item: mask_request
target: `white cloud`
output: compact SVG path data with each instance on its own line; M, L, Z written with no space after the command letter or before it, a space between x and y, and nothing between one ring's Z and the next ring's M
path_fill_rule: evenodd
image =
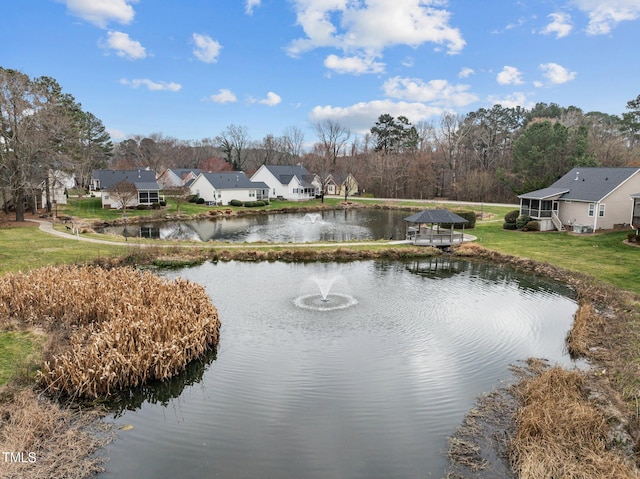
M233 103L237 101L236 95L228 89L219 89L217 94L214 94L209 97L210 100L216 103L224 104L225 103Z
M249 15L252 15L255 8L261 5L261 0L246 0L245 9L245 13Z
M329 119L334 120L349 128L354 132L363 134L368 132L375 123L380 115L387 113L396 117L402 115L406 116L412 123L441 115L444 110L438 107L429 106L422 103L396 102L392 100L378 100L367 102L361 102L347 107L317 106L313 108L309 114L310 122L315 123Z
M511 66L504 66L503 70L497 75L497 82L502 85L517 85L523 83L522 77L522 73L516 68Z
M640 18L640 2L637 0L609 0L605 1L599 0L573 0L572 2L579 9L587 14L589 18L589 24L586 31L590 35L608 34L619 23L623 21L631 21Z
M121 79L120 83L124 85L130 86L133 88L138 88L144 86L151 91L170 91L175 92L179 91L182 87L180 84L172 82L155 82L151 80L147 79L135 79L131 80L125 79Z
M573 27L571 21L571 16L565 13L553 13L548 16L552 19L552 22L545 27L541 32L541 33L546 35L551 34L555 34L557 38L561 38L567 36L571 31Z
M118 56L132 60L144 59L147 56L145 48L137 41L131 39L128 34L115 31L109 31L107 35L107 42L101 46L104 48L109 48L114 50Z
M303 29L306 37L294 40L289 46L288 53L295 56L318 47L334 47L347 52L360 51L379 53L385 48L397 45L407 45L416 47L428 42L446 46L449 54L459 53L463 49L465 42L459 30L449 25L450 12L440 7L445 3L441 1L409 0L396 1L370 0L365 2L341 0L294 0L298 23Z
M576 72L572 72L560 65L555 63L548 63L544 64L541 64L539 68L543 73L543 76L553 84L561 84L565 83L574 79L577 74Z
M121 130L116 129L112 128L107 128L107 131L112 139L115 140L122 140L126 138L127 138L127 134Z
M216 62L222 48L221 44L217 41L213 40L210 36L202 34L194 33L192 37L195 47L192 54L201 61L207 63L214 63Z
M467 78L472 75L475 74L475 70L471 69L473 68L465 67L458 73L458 77L461 78Z
M386 81L383 86L384 92L387 97L403 100L422 102L427 102L439 105L460 107L468 105L478 100L477 96L468 92L469 85L452 85L446 80L432 80L426 83L420 79L393 77Z
M133 3L137 3L137 0L63 0L66 5L69 12L102 28L105 28L109 21L115 21L122 24L128 24L133 20L135 13L131 5Z
M382 73L385 67L384 63L376 62L373 57L363 57L357 56L339 57L333 54L327 57L324 62L324 66L340 74L348 73L357 74L355 75L370 73Z
M269 106L275 106L281 103L282 100L280 96L275 93L271 91L267 93L267 97L265 99L259 100L258 99L258 103L263 104Z
M525 108L529 109L534 107L535 103L527 99L527 95L522 92L515 92L504 97L490 96L489 101L494 105L500 105L506 108L514 108L519 106Z

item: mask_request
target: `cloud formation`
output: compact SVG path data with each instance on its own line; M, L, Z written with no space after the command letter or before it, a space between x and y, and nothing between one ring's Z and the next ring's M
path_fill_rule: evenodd
M543 73L543 75L550 83L555 84L562 84L572 80L576 77L577 73L570 71L564 67L556 63L548 63L544 64L541 64L539 68Z
M116 55L131 60L138 60L147 57L146 50L139 42L131 39L128 34L122 32L112 31L107 32L107 38L106 43L102 44L103 48L108 48L116 51Z
M341 74L349 73L357 75L371 73L382 73L385 67L384 63L376 62L374 57L364 57L354 56L338 57L337 55L331 54L325 59L324 64L327 68Z
M319 106L314 107L309 114L309 122L316 123L329 119L337 121L354 132L362 134L367 133L377 120L380 115L387 113L395 117L404 115L413 123L441 115L444 110L438 107L429 106L418 102L413 103L409 102L388 100L377 100L368 102L361 102L347 107Z
M319 47L333 47L349 52L364 52L368 55L379 55L385 48L400 45L407 45L416 47L428 42L445 47L450 54L458 53L464 48L465 42L459 30L450 26L450 12L442 7L446 1L405 0L398 2L371 0L360 2L341 0L293 0L297 18L297 24L301 26L306 36L295 40L288 46L288 53L293 57Z
M522 74L516 67L508 66L504 66L503 70L497 75L497 82L502 85L518 85L524 83L522 79Z
M201 61L207 63L214 63L216 62L222 48L221 44L207 35L197 33L193 33L192 38L195 45L193 52L194 56Z
M280 96L275 93L271 91L267 93L267 97L258 101L258 103L263 104L269 106L275 106L281 103L282 100Z
M68 10L73 15L88 21L101 28L105 28L110 21L114 21L123 24L129 24L133 20L135 13L131 4L137 2L137 0L64 0Z
M386 97L402 100L430 103L441 106L447 106L462 107L470 104L478 100L477 96L469 92L469 85L452 85L446 80L433 80L426 82L420 79L411 78L393 77L386 81L383 86Z
M245 13L248 15L252 15L255 8L261 5L261 0L246 0L245 7Z
M228 89L219 89L217 94L214 94L209 97L210 100L216 103L224 104L227 103L233 103L237 101L237 96Z
M135 79L131 80L125 79L121 79L120 82L121 84L129 86L136 89L142 86L147 87L148 90L153 91L168 91L175 92L179 91L182 87L180 84L172 82L155 82L151 80L147 79Z
M586 32L590 35L596 35L609 34L613 28L623 21L632 21L640 18L640 2L637 0L609 0L605 1L597 0L573 0L573 4L579 9L587 14L589 18L589 23Z
M560 38L565 37L570 34L573 27L570 15L563 13L553 13L547 16L553 20L540 33L547 35L551 34L555 34L556 38Z

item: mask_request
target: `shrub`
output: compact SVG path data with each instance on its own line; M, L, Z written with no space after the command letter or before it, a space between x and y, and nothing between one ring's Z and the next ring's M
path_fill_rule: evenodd
M458 215L469 221L465 225L465 229L472 229L475 227L476 221L476 215L474 211L466 210L461 210L457 211L452 212ZM460 226L462 225L457 225Z
M161 207L165 207L167 203L165 202L167 201L162 200L159 202L159 206Z
M244 206L247 207L255 207L257 206L257 202L255 201L246 201L245 203L244 201Z
M197 195L189 195L187 199L188 202L191 203L195 203L197 201L198 197Z
M518 217L516 221L517 229L521 230L531 221L532 221L531 217L530 217L526 215L523 215Z
M503 224L503 229L508 230L517 230L517 224L514 222L506 222L504 223Z
M243 205L241 201L240 200L232 199L229 203L230 206L237 206L235 207L241 206Z
M154 203L152 203L151 207L153 210L157 210L160 209L161 206L160 203L156 202Z
M203 204L205 203L205 199L203 198L199 198L196 200L196 204Z
M255 202L255 206L256 206L260 207L265 206L266 203L262 200L258 200Z
M533 220L531 221L530 221L524 226L522 230L525 231L540 231L540 225L538 221L534 220Z
M137 211L138 210L148 210L152 208L148 205L140 204L136 206Z
M520 215L520 211L516 209L509 212L504 216L504 219L506 223L513 223L515 224L519 215Z

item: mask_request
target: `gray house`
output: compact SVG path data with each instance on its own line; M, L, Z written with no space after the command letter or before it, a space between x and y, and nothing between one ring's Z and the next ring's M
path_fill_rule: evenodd
M137 192L136 197L131 199L126 206L129 207L135 207L139 205L151 205L160 201L160 187L156 180L155 172L148 170L138 169L140 170L94 170L92 174L91 186L91 190L96 192L96 195L101 196L103 208L115 208L119 209L123 207L119 200L110 194L110 190L120 183L125 181L134 185Z
M562 230L570 229L575 232L591 232L601 229L612 229L618 227L628 227L632 221L633 211L632 195L640 191L640 168L634 167L612 168L579 167L573 169L547 188L520 195L520 214L529 216L539 222L541 231Z

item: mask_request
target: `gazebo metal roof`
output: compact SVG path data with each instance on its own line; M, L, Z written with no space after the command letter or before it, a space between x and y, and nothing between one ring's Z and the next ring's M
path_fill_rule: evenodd
M422 223L441 224L443 223L452 224L468 223L468 220L456 214L444 209L440 210L434 209L429 210L425 210L405 218L404 221L422 224Z

